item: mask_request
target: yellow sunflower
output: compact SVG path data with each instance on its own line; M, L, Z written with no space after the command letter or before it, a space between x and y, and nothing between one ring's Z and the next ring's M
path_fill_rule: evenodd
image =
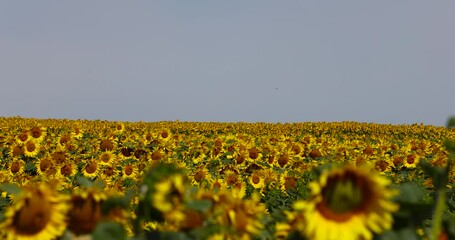
M200 186L205 183L210 182L212 182L211 177L207 169L205 166L201 166L193 171L191 175L191 183L195 186Z
M312 198L307 202L301 201L296 202L294 206L295 210L303 212L305 221L303 224L303 234L310 239L320 240L339 239L373 239L373 233L381 233L391 228L393 222L392 213L398 210L398 205L391 201L391 198L397 194L397 192L389 188L390 183L388 179L379 175L364 169L346 167L323 173L317 182L310 183L310 186Z
M114 155L112 151L104 151L98 156L99 162L100 164L105 165L109 165L113 163L114 163Z
M9 166L9 172L11 175L9 176L14 176L19 175L24 173L25 167L25 162L22 160L18 159L14 159Z
M129 178L134 179L138 176L139 172L138 167L136 164L129 163L124 166L123 165L122 172L122 177L125 178Z
M27 133L37 142L41 142L44 138L46 134L46 128L40 126L36 126L32 128L31 128L29 132Z
M66 228L65 216L69 208L64 197L57 194L56 191L45 185L25 186L19 195L13 197L13 204L6 209L5 214L5 220L0 225L0 227L8 240L54 239L62 235Z
M99 172L100 167L98 163L94 160L90 160L92 161L88 161L86 165L83 168L82 172L84 176L89 178L93 178L99 175L100 171Z
M261 189L265 186L264 179L265 181L265 177L258 171L254 171L250 176L248 179L249 183L256 189Z
M56 172L54 164L53 164L51 159L49 156L45 156L45 157L40 158L35 164L37 171L38 175L44 177L49 177L49 175L52 175L50 171L53 170Z
M165 128L166 129L161 129L158 133L158 140L159 138L162 142L166 142L168 141L172 138L172 134L170 130Z
M57 173L56 173L58 178L63 178L70 177L74 176L77 172L77 165L72 162L68 161L67 163L59 167Z
M27 131L25 131L27 130L23 131L18 135L16 137L16 141L17 143L22 145L23 144L30 139L30 137Z
M182 204L185 190L183 175L174 175L165 180L155 184L155 188L156 190L152 198L152 205L157 209L163 213L170 212L174 209L179 207Z
M36 140L30 140L25 143L24 154L25 155L29 157L34 157L38 154L40 150L40 146Z

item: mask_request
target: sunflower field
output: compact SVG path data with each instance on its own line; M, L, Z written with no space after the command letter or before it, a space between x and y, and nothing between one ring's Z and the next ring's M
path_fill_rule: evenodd
M455 171L452 163L455 156L455 119L449 119L447 127L426 126L422 124L400 125L348 122L288 123L262 123L158 122L119 122L95 120L33 119L16 117L0 118L0 239L129 239L133 240L160 239L313 239L320 240L343 239L455 239Z

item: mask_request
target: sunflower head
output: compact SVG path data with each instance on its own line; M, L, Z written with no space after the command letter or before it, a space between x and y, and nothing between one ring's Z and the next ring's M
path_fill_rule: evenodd
M102 211L101 206L106 197L105 195L95 188L91 188L79 193L73 193L70 200L71 204L71 210L68 217L68 227L75 235L88 234L92 232L95 228L102 218Z
M0 229L3 229L6 233L9 239L53 239L61 235L66 228L65 215L68 210L65 197L58 194L55 190L46 185L24 186L21 192L17 196L13 196L13 202L15 203L5 210L5 219L0 225Z
M380 233L391 228L393 219L391 214L397 210L399 206L392 202L391 198L397 194L397 192L389 188L390 181L384 177L375 173L362 169L347 167L326 171L320 176L319 181L310 183L311 192L312 198L306 202L301 202L295 205L294 209L301 211L305 218L306 222L303 232L309 239L333 239L337 238L348 239L371 239L373 233Z

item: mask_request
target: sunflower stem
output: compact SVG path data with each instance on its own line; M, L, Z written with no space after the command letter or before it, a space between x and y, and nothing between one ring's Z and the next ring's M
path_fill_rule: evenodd
M440 238L439 237L441 231L443 214L446 206L446 191L445 187L443 187L438 190L437 204L436 205L432 226L433 225L431 237L432 240L436 240Z

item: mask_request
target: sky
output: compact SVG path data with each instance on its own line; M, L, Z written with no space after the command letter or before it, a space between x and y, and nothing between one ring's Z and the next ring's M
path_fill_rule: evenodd
M119 121L270 122L331 122L348 121L399 124L422 123L426 125L444 126L448 118L455 113L455 1L402 0L398 1L301 1L252 0L206 1L171 0L161 1L57 1L42 0L38 1L0 1L0 117L18 116L32 118L81 119Z

